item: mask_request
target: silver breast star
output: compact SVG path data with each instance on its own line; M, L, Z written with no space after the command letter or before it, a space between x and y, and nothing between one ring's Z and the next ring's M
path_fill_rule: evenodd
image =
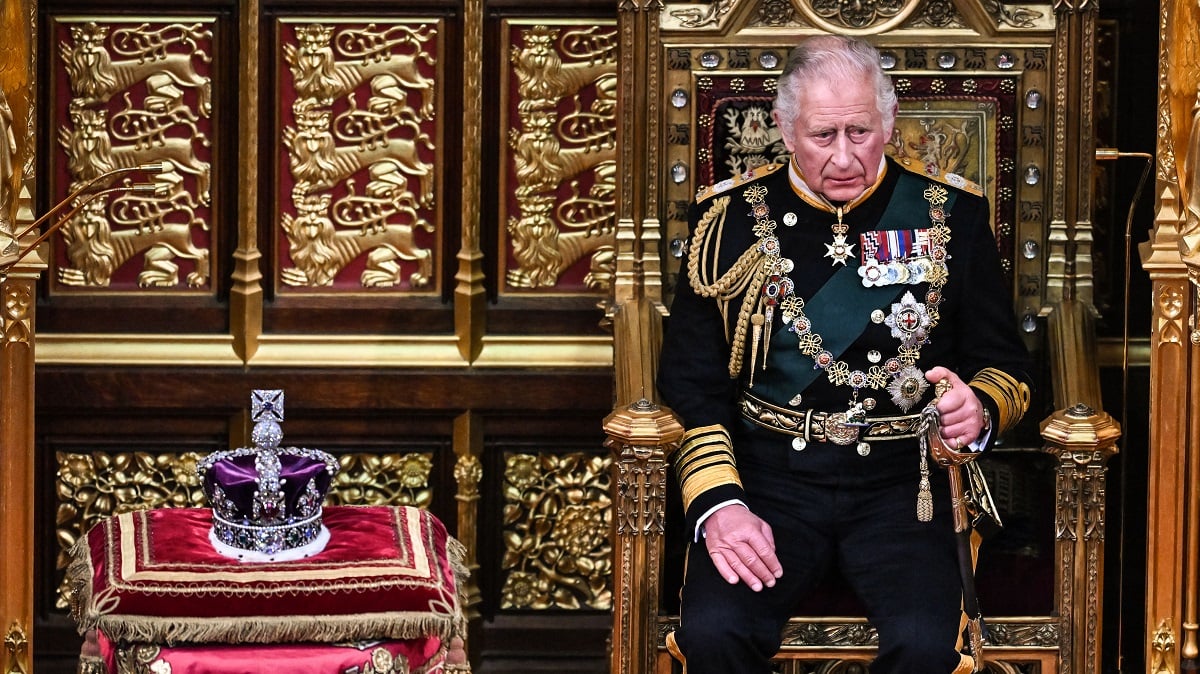
M853 256L853 249L855 245L847 243L845 235L835 235L832 244L825 244L827 248L827 252L824 257L832 258L832 264L840 264L845 265L847 260Z

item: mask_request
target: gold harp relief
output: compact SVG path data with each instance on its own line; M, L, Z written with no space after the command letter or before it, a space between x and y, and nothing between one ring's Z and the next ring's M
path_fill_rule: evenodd
M331 286L346 267L365 254L366 260L357 283L366 288L406 287L411 290L427 288L434 277L433 258L435 196L437 28L425 23L333 27L316 23L294 26L295 41L282 46L295 94L290 119L281 131L293 182L289 195L281 195L280 202L292 206L281 214L281 229L287 240L289 261L280 272L286 286Z
M69 39L59 43L56 77L67 77L72 95L63 123L58 127L57 139L64 152L70 184L54 189L59 198L109 171L162 163L166 169L155 177L156 193L125 191L90 201L64 226L61 237L68 263L57 269L57 282L69 286L111 287L115 273L128 262L140 258L143 264L136 281L141 288L206 287L211 275L209 219L211 212L211 140L212 84L205 72L211 64L212 31L209 23L143 24L115 27L90 21L69 25ZM181 278L180 261L189 269Z
M507 226L512 261L505 277L510 287L527 289L559 286L561 276L583 258L591 259L582 285L591 290L608 290L615 270L614 250L616 177L616 29L606 27L566 29L536 26L520 32L521 47L512 46L510 60L518 98L515 110L519 117L508 131L515 185L508 187L516 202L515 212L510 208Z

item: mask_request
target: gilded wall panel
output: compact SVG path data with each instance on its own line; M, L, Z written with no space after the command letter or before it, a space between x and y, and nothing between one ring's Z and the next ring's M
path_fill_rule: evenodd
M437 114L441 98L443 25L440 20L365 20L349 22L314 19L290 19L277 23L280 135L277 227L278 285L281 292L317 289L340 291L389 289L411 293L437 293L442 260L441 201L441 121Z
M50 276L55 291L106 289L117 292L143 289L212 291L213 257L221 223L214 221L212 178L217 127L213 121L214 24L213 17L164 20L133 20L103 17L57 17L48 29L55 47L51 62L50 124L54 138L49 175L51 202L56 202L86 186L119 188L80 206L55 239ZM142 171L140 179L149 189L129 189L136 174L94 182L110 171L135 168L156 162L162 172Z
M581 453L558 455L546 454L504 453L502 538L504 545L500 607L504 609L612 609L612 506L610 494L611 457Z
M587 25L505 22L506 62L503 78L505 89L501 128L509 130L502 163L501 220L506 225L499 238L504 244L501 273L504 292L533 291L584 294L610 290L615 267L614 250L616 174L616 101L617 33L611 20Z

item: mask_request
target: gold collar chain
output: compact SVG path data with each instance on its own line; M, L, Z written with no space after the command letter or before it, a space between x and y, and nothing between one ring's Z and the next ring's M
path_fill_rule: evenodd
M825 371L828 379L835 386L850 385L853 391L849 410L864 414L876 405L872 397L858 403L858 390L863 387L888 391L896 405L906 412L916 404L928 386L923 373L915 365L928 334L939 322L943 288L948 279L946 246L951 236L944 207L948 199L948 192L939 185L931 185L922 193L929 205L931 256L932 263L924 278L929 284L923 307L908 293L892 309L914 311L928 321L924 325L925 338L909 342L902 340L896 355L880 365L872 365L865 371L851 368L846 361L836 359L833 353L823 348L823 338L813 327L804 312L804 300L795 294L793 281L786 275L795 267L792 260L781 256L780 242L775 235L776 224L766 203L767 189L761 186L753 186L744 192L744 197L750 205L756 222L753 231L759 238L758 250L766 257L764 265L768 278L762 286L758 312L750 319L754 327L750 386L753 387L753 370L760 340L770 341L770 329L776 308L781 312L783 321L797 336L800 351L813 359L815 366ZM882 311L876 311L871 320L882 323ZM801 396L797 394L789 404L799 405ZM763 368L766 363L766 347L764 343ZM842 223L840 208L838 224L847 229Z

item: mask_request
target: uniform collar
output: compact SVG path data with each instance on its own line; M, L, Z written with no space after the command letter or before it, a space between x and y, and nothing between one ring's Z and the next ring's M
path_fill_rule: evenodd
M838 209L828 199L812 190L807 183L793 156L789 164L789 181L796 194L809 204L818 209L832 213L836 213ZM859 196L843 205L841 209L844 214L871 196L883 181L889 168L885 157L881 156L876 181Z

